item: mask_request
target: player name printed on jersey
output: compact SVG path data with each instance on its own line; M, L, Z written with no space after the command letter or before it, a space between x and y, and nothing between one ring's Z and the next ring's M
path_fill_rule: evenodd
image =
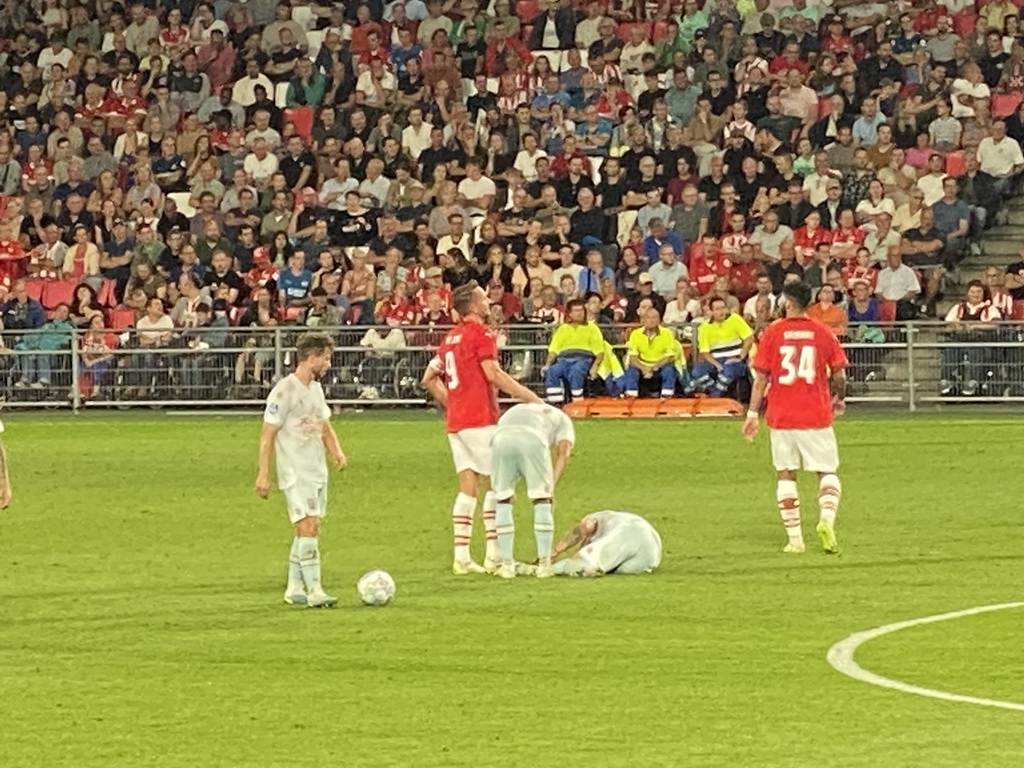
M831 373L847 365L846 355L833 332L825 325L811 318L797 317L777 321L767 328L759 344L753 363L755 369L768 378L766 421L772 429L819 429L831 427L833 418L830 384Z
M495 333L479 322L465 321L447 334L439 347L432 364L443 379L448 392L448 400L446 412L447 432L457 432L466 429L497 424L499 414L497 390L487 378L483 366L485 362L497 359L497 345Z

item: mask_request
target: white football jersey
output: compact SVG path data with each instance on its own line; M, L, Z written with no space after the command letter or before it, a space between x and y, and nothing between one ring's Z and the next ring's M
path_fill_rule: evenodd
M568 441L572 446L575 442L575 430L571 419L558 408L540 403L521 403L512 407L501 416L497 425L499 430L505 427L512 427L527 430L534 434L547 446L553 447L562 441Z
M292 373L275 385L268 398L264 416L264 422L280 428L275 441L275 452L279 487L284 490L298 484L318 486L326 484L328 475L322 435L324 423L329 420L331 412L319 382L314 380L307 386Z
M586 519L596 520L598 525L596 535L578 552L578 557L596 566L606 573L618 571L625 573L634 573L650 571L660 565L662 553L662 542L657 530L644 518L633 513L621 511L604 510L587 515Z

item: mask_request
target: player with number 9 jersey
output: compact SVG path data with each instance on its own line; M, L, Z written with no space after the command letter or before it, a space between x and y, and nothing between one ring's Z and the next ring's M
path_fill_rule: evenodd
M446 424L448 433L457 433L463 430L495 425L499 417L497 389L487 378L482 365L484 361L497 359L497 346L495 333L480 322L469 321L462 323L448 333L439 347L433 364L441 374L448 392L446 416Z
M767 397L766 422L771 429L823 429L833 424L833 409L830 379L832 372L848 366L846 355L833 332L824 324L805 316L781 318L766 329L759 343L753 367L769 379Z
M497 395L499 390L525 402L542 402L538 396L504 372L498 362L496 336L486 325L490 303L484 290L472 281L453 291L453 306L462 321L446 335L424 374L423 385L445 408L448 438L459 483L459 492L452 508L453 538L454 542L453 573L459 575L496 570L501 566L497 548L496 503L494 491L486 491L483 502L486 552L484 566L472 560L469 549L477 498L482 480L491 474L491 441L499 415Z

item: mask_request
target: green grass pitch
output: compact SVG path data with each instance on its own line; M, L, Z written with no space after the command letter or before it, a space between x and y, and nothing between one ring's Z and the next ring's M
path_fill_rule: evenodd
M0 519L0 766L221 768L536 766L540 768L1020 768L1024 763L1024 715L891 692L842 677L824 661L828 646L853 632L909 618L1021 598L1024 560L1018 461L1022 425L1016 419L847 419L838 426L845 493L838 520L842 557L827 558L816 547L814 483L801 482L808 554L784 557L765 432L753 447L740 440L738 422L585 423L555 509L558 532L584 512L613 507L643 513L659 528L666 546L663 567L654 576L542 581L450 576L449 511L455 483L440 421L339 418L336 423L351 465L333 480L324 537L325 584L342 599L334 611L307 611L280 603L291 535L279 492L263 503L252 491L259 418L52 419L12 415L5 436L13 470L14 504ZM857 660L873 671L927 687L1024 702L1019 610L912 629L865 645ZM383 610L362 607L353 592L357 576L374 566L388 569L398 582L397 601ZM534 548L528 510L518 508L518 548L525 557Z

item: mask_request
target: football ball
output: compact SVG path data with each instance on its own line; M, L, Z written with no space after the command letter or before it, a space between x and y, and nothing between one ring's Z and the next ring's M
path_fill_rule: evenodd
M377 569L368 572L361 577L357 584L357 593L364 604L371 606L385 606L393 599L396 587L393 578L385 571Z

